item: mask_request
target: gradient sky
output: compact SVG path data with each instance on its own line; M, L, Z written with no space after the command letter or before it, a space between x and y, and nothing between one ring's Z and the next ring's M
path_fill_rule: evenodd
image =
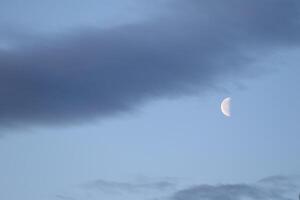
M90 0L84 1L76 0L0 0L0 134L0 200L92 200L96 199L115 200L194 200L198 199L215 200L257 200L268 199L285 200L296 199L300 189L300 129L299 125L300 99L299 67L300 59L300 2L296 0L213 0L209 1L193 0ZM229 95L232 99L232 117L226 118L220 111L220 102Z

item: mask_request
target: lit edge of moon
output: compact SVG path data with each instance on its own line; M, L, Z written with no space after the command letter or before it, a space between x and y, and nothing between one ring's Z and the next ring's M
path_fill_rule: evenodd
M231 117L231 97L228 97L224 99L221 104L221 110L223 114L227 117Z

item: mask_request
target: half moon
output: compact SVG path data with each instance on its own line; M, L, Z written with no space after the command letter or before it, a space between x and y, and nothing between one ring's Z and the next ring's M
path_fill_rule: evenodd
M225 116L230 117L231 115L231 99L232 98L228 97L224 99L221 104L221 110L222 112Z

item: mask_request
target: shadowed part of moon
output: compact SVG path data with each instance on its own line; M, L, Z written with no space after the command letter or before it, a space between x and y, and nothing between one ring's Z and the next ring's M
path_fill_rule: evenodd
M231 115L231 98L229 97L227 98L226 98L222 101L221 106L221 110L224 115L228 117L232 116Z

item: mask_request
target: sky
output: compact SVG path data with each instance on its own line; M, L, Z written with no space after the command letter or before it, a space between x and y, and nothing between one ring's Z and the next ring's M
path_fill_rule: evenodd
M296 0L210 0L154 0L150 2L145 0L43 0L0 0L0 199L11 200L92 200L96 199L117 200L220 200L260 200L264 199L287 200L297 199L300 191L300 141L298 117L300 109L299 59L300 31L300 2ZM232 117L222 115L220 104L227 96L232 98Z

